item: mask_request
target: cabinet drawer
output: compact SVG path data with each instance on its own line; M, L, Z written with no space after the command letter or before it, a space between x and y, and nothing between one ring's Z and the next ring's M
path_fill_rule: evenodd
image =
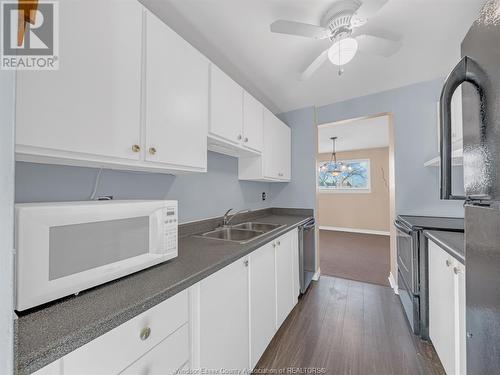
M178 294L119 326L64 357L64 375L86 375L90 374L97 375L108 375L117 374L147 352L188 321L188 300L187 291L183 291ZM150 335L144 335L144 331L149 328Z
M185 364L189 358L189 335L188 325L186 324L173 334L161 342L137 361L121 373L121 375L168 375L173 374Z

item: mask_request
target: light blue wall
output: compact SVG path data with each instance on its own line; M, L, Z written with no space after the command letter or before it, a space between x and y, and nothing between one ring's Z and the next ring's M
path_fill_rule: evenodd
M291 147L292 151L292 168L291 173L292 179L290 183L277 183L271 185L271 194L274 206L279 207L304 208L315 208L315 137L314 106L302 109L285 113L278 116L284 122L291 127L292 143Z
M437 103L443 81L439 79L323 106L317 108L317 124L326 123L387 112L393 113L395 137L395 172L396 194L396 212L400 214L429 215L437 215L463 217L462 203L457 201L439 201L439 168L424 167L424 162L438 155L437 132ZM311 168L311 158L314 158L314 127L311 129L311 108L306 108L285 113L279 116L292 127L293 139L293 158L292 183L284 187L272 187L275 203L283 206L314 207L314 163ZM461 183L463 176L460 168L454 168L455 178L455 191L459 194L463 189Z
M261 199L261 192L270 193L270 183L238 181L237 159L208 151L208 172L180 175L176 177L168 175L109 170L103 170L96 195L113 195L115 199L174 199L179 201L179 214L181 222L189 221L211 217L220 216L229 208L241 209L246 208L255 209L271 207L271 196L264 203ZM99 169L16 162L16 202L61 201L89 199Z
M13 263L13 227L14 175L14 91L15 73L11 71L0 71L0 192L0 312L0 374L13 374Z

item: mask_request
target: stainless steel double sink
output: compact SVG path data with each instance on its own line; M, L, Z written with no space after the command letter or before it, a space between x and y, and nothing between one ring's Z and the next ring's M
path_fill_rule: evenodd
M284 227L284 224L275 224L255 222L247 222L239 224L226 227L222 227L199 235L199 237L207 238L226 241L236 242L242 244L249 242L280 228Z

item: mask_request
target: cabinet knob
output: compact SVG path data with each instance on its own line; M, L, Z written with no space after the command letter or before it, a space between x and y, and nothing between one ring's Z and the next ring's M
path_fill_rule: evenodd
M456 267L454 267L453 270L454 274L457 275L461 273L461 272L460 268Z
M446 262L446 266L449 267L451 266L451 261L447 259Z
M245 137L244 140L244 142L248 142L248 137Z
M151 332L151 328L147 327L146 327L142 329L140 333L140 339L143 341L147 340L150 336Z
M277 245L276 242L273 242L272 246L274 247L272 248L276 248Z
M242 135L240 133L237 137L237 140L241 140L242 139Z
M132 151L137 153L140 152L141 149L139 145L135 144L133 145L132 146Z
M150 147L149 150L149 152L151 155L155 155L157 151L155 147Z
M249 263L249 261L247 260L244 261L244 266L247 267L248 267Z
M281 242L280 244L280 241L277 241L277 245L280 246Z

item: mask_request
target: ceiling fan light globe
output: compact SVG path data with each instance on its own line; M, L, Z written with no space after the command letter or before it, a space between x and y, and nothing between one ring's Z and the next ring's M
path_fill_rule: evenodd
M356 39L348 37L337 41L332 45L328 51L328 57L332 64L339 66L345 65L353 59L357 52L358 48L358 43Z

